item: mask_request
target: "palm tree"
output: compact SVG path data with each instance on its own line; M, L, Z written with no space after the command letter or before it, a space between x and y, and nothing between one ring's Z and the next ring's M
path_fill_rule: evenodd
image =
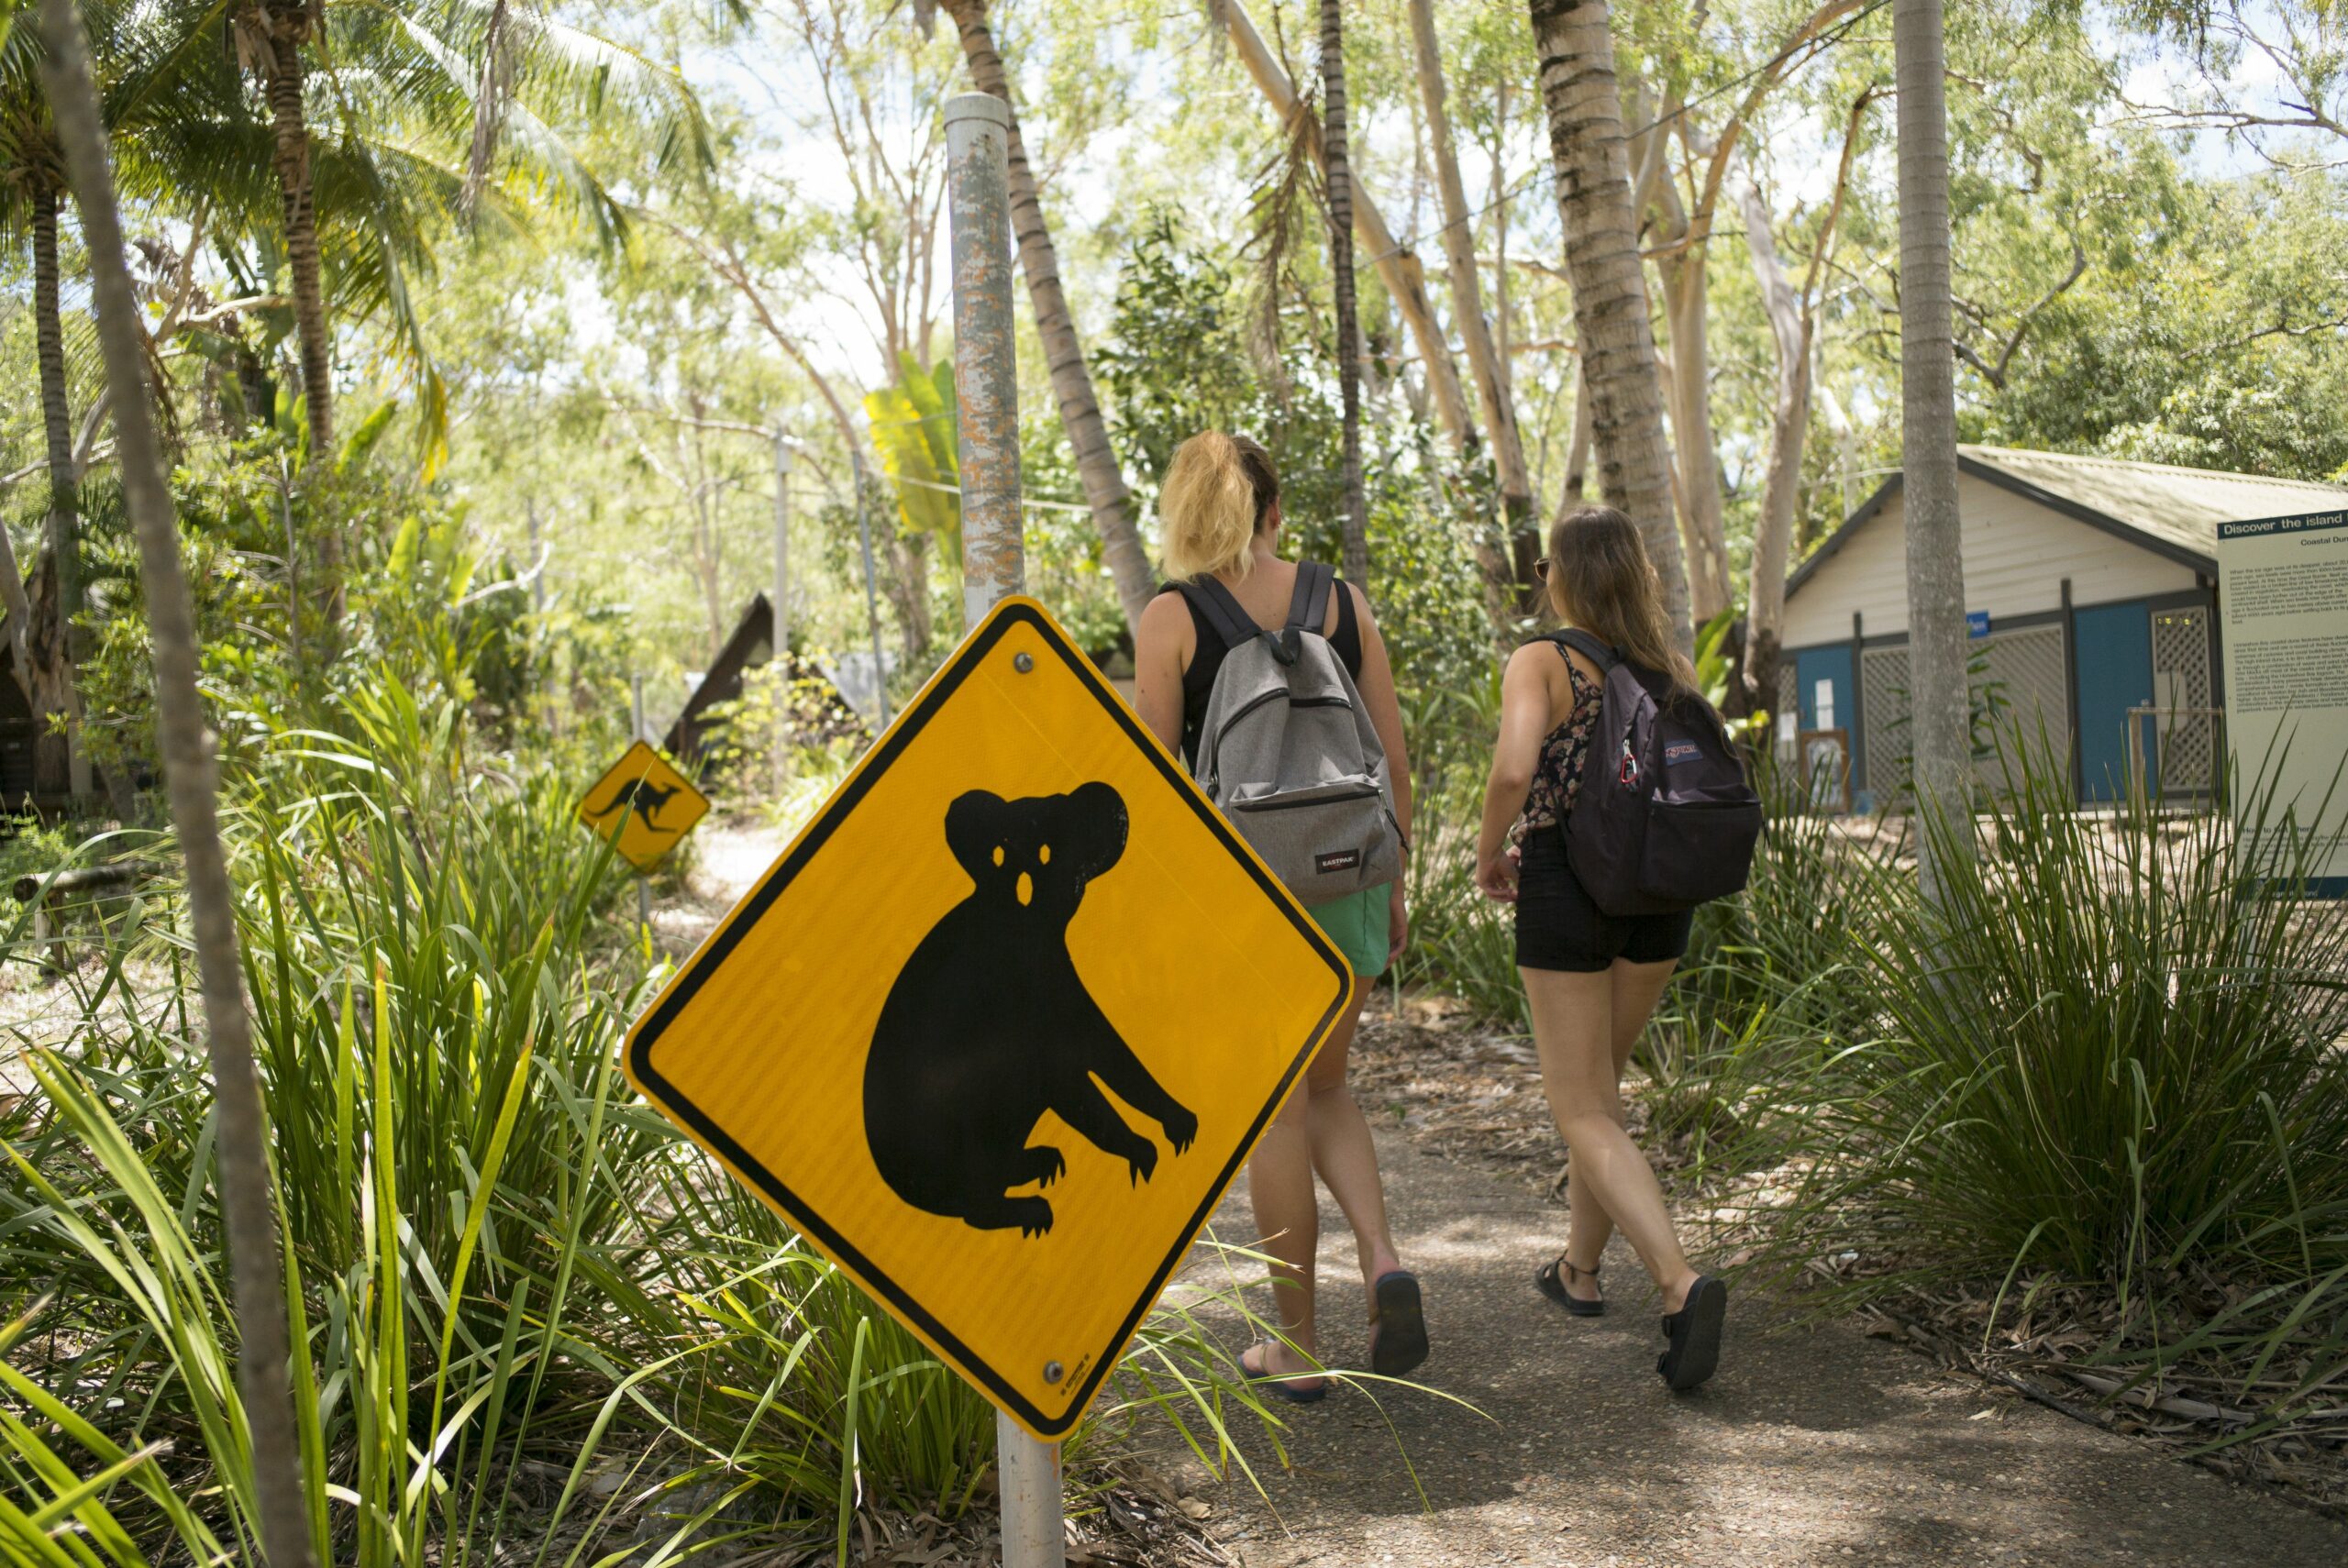
M0 549L0 597L6 600L16 673L34 711L52 720L36 745L36 792L53 793L63 786L80 801L91 793L92 771L81 739L77 674L87 655L81 573L79 484L61 295L59 221L65 191L64 165L40 73L41 30L26 26L0 39L0 232L24 231L32 248L37 369L50 496L44 545L28 593L11 547ZM87 8L96 39L101 116L126 153L126 171L143 189L159 193L172 185L216 188L221 203L241 199L236 158L222 133L238 112L216 51L196 47L198 23L183 8L109 5Z
M1641 263L1606 0L1528 0L1554 159L1584 385L1588 387L1601 494L1638 525L1662 584L1668 612L1683 645L1692 643L1688 581L1671 494L1670 462L1661 414L1656 358Z
M1324 160L1328 197L1329 240L1343 421L1343 477L1346 512L1342 520L1344 575L1356 585L1366 586L1368 573L1366 501L1360 447L1360 351L1353 273L1351 177L1348 160L1342 0L1320 0L1321 64L1324 86Z
M261 1505L262 1551L272 1568L310 1568L312 1542L303 1497L288 1362L289 1339L276 1216L271 1192L263 1110L241 985L234 900L216 819L216 777L196 682L198 657L193 613L145 377L145 357L107 160L105 133L72 0L41 0L41 22L50 58L44 70L90 255L102 349L114 399L126 502L139 541L156 669L160 727L175 825L185 867L216 1097L218 1170L239 1333L238 1379Z
M973 84L1012 108L1008 142L1010 203L1013 232L1054 392L1087 499L1128 625L1135 625L1157 586L1135 525L1132 496L1107 436L1095 390L1061 285L1057 252L1045 219L1036 182L1027 158L1004 67L991 33L987 0L942 0L958 28Z
M273 132L273 164L282 201L282 233L296 326L302 381L314 450L329 453L335 449L335 416L331 343L323 282L305 89L303 50L325 20L319 0L248 0L230 15L238 63L260 78ZM325 546L329 573L339 572L339 544L329 530Z
M360 315L384 310L415 383L429 469L445 446L445 400L413 307L407 276L430 265L428 236L441 221L520 229L527 204L493 199L493 178L503 166L517 187L563 199L607 245L618 242L628 226L626 209L556 123L565 114L600 121L628 115L644 128L659 166L709 160L709 138L697 102L681 76L627 48L506 0L232 0L225 23L238 65L260 85L267 105L286 273L293 303L312 453L332 464L337 436L329 287ZM338 605L340 540L329 530L320 546L330 616ZM312 54L332 63L313 72Z
M1903 413L1901 466L1910 624L1913 777L1918 810L1942 813L1950 831L1938 842L1953 853L1970 856L1970 758L1966 614L1957 497L1944 33L1942 0L1895 0L1895 78L1898 99L1898 184L1901 263L1900 293ZM1935 835L1927 833L1921 846L1919 876L1927 900L1936 897Z

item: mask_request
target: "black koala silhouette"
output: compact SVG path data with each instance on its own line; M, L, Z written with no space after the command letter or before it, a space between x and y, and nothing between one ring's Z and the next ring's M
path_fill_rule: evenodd
M647 827L658 830L657 813L681 791L678 786L660 787L652 783L648 778L640 778L619 786L602 807L590 807L587 814L600 819L624 804L632 808L643 820Z
M1066 933L1089 882L1119 861L1129 826L1123 798L1106 782L1092 781L1067 794L1008 801L979 790L954 800L943 824L948 846L976 885L970 895L942 917L909 956L881 1009L865 1068L864 1111L867 1141L881 1177L908 1205L985 1230L1016 1227L1031 1237L1049 1231L1054 1213L1042 1196L1010 1196L1009 1188L1057 1180L1067 1168L1059 1149L1026 1143L1047 1109L1105 1153L1127 1161L1130 1183L1149 1178L1159 1156L1153 1142L1129 1127L1100 1085L1158 1123L1178 1155L1195 1140L1198 1120L1161 1087L1095 1003L1068 951Z

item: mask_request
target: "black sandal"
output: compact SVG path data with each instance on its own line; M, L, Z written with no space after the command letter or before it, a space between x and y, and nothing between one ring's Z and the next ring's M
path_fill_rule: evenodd
M1603 1315L1606 1309L1603 1298L1586 1299L1574 1297L1566 1287L1566 1282L1560 1278L1560 1269L1570 1275L1596 1279L1603 1264L1585 1270L1574 1265L1561 1253L1558 1258L1536 1272L1536 1282L1543 1294L1560 1305L1571 1315L1578 1317L1594 1317Z
M1662 1330L1669 1341L1669 1348L1658 1358L1657 1370L1673 1392L1690 1390L1710 1379L1717 1369L1728 1292L1722 1281L1700 1275L1690 1288L1680 1311L1662 1317Z
M1376 1312L1369 1338L1371 1370L1379 1376L1400 1377L1417 1368L1427 1357L1429 1346L1418 1282L1410 1272L1398 1270L1380 1276L1372 1286Z

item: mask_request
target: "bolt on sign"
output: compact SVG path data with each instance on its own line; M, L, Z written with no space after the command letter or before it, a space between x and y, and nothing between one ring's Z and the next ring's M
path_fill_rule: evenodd
M1013 597L996 605L629 1032L624 1064L636 1087L1023 1428L1048 1441L1073 1427L1350 997L1355 979L1341 955L1037 602Z
M709 810L710 801L647 743L638 739L581 799L578 818L601 836L614 843L615 851L641 872L649 873Z

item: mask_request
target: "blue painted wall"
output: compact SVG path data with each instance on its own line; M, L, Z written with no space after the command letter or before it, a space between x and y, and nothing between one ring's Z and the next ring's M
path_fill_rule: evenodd
M2091 801L2113 801L2124 792L2129 753L2127 710L2150 703L2153 698L2150 616L2143 601L2076 611L2077 690L2075 695L2079 744L2081 799ZM2156 765L2154 738L2147 724L2143 737L2148 765Z

